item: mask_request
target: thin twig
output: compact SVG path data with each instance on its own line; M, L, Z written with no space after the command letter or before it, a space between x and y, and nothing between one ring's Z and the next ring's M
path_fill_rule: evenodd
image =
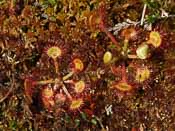
M145 15L147 4L144 4L143 10L142 12L141 23L141 27L143 24Z
M57 81L53 79L48 79L50 80L46 80L38 81L34 84L39 85L43 85L50 84L58 82Z
M96 120L97 120L99 124L102 129L105 129L103 124L102 123L100 118L96 116L94 116Z
M63 76L62 80L63 78L63 82L64 81L70 78L74 73L73 71L69 73L67 75Z
M64 92L71 101L72 99L72 97L68 91L64 84L63 83L62 88Z

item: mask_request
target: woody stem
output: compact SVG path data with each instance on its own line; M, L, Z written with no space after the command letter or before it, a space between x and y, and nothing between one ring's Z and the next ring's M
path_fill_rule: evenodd
M100 24L100 26L99 26L101 30L105 33L106 33L106 34L110 39L116 46L116 47L120 49L121 48L115 37L113 36L111 32L109 32L105 26L103 20Z
M105 17L105 9L106 11L105 3L102 2L99 8L99 12L100 20L99 27L105 34L106 32L106 34L116 46L119 50L121 48L115 37L113 36L111 32L107 31L109 30L107 29L104 21Z

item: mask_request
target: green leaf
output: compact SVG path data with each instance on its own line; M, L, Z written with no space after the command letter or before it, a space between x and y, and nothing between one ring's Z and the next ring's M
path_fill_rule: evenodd
M87 120L87 117L85 113L83 112L80 113L82 118L85 120Z
M12 130L16 130L17 128L17 122L13 120L9 121L9 128Z
M111 62L112 58L112 53L108 51L106 52L105 53L103 57L103 60L104 64L107 64Z
M91 119L91 123L95 125L97 125L97 123L96 119Z
M54 0L48 0L48 1L53 7L56 3L56 1Z
M159 8L159 6L160 6L158 2L154 0L144 0L144 3L147 4L148 8L153 9L154 9L154 10Z
M43 8L47 8L49 5L54 6L55 6L57 2L55 1L57 0L42 0L41 2L40 0L40 5L41 3Z
M117 48L116 47L116 45L114 44L110 44L108 47L108 48L113 49Z
M77 127L80 125L80 120L79 119L75 119L76 128Z
M137 57L141 59L146 59L148 55L149 50L149 46L147 44L143 44L139 46L136 51Z
M160 15L159 13L156 13L154 14L149 15L146 17L146 21L149 23L155 23L156 20L159 19Z
M71 119L69 115L66 114L65 117L65 122L68 123L69 123Z

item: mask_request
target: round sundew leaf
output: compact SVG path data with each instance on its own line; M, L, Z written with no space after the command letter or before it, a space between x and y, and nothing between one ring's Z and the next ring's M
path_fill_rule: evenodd
M136 80L140 82L142 82L146 80L150 77L150 70L147 68L143 68L145 69L138 69L136 75Z
M53 106L54 106L55 102L53 98L54 94L53 90L51 88L45 87L42 91L42 94L41 98L42 96L42 101L44 105L44 107L48 109Z
M47 53L48 56L54 59L56 59L56 58L61 56L61 52L62 53L60 48L56 46L55 46L48 48Z
M159 47L161 44L162 40L159 32L153 31L151 31L149 37L148 43L152 44L154 47Z
M84 69L84 65L82 61L79 59L77 58L73 60L74 65L75 67L74 66L75 70L82 71Z
M103 62L106 64L110 63L112 59L112 53L108 51L106 52L105 53L103 57Z
M42 92L42 96L45 97L52 97L54 94L53 90L50 88L47 87L43 89Z
M132 88L132 86L124 82L120 82L116 84L116 86L115 84L113 88L115 88L121 91L126 92L131 90Z
M99 24L101 21L101 19L99 15L97 14L99 13L94 12L89 16L88 23L91 30L95 29L98 24L99 26Z
M72 110L79 109L83 103L83 100L81 99L75 99L74 101L73 99L70 105L70 109Z
M81 80L75 83L75 89L76 93L80 93L83 92L84 88L85 90L85 82Z
M129 40L133 38L137 35L136 30L133 28L126 28L128 29L124 29L121 33L122 36L126 38L125 39Z
M148 57L148 53L149 47L147 44L143 44L139 46L136 51L137 57L141 59L146 59Z

